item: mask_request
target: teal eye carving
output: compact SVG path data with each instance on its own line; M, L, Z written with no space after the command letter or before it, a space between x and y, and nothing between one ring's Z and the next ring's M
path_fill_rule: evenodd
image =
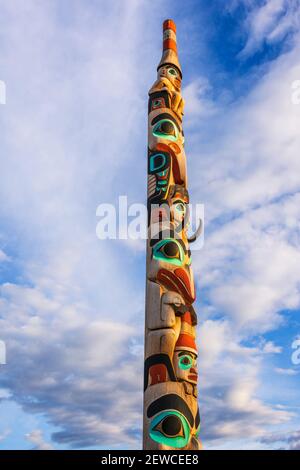
M153 101L152 108L155 109L161 107L162 107L163 103L163 100L161 99L157 99Z
M180 369L185 370L187 370L191 368L193 364L193 359L188 355L184 355L180 357L178 364Z
M168 119L163 119L157 123L154 127L153 131L153 135L156 137L160 137L164 138L168 140L175 141L178 139L178 130L175 124L175 123Z
M172 239L164 239L159 242L154 246L153 251L153 257L154 259L168 262L176 266L182 266L184 259L184 252L182 247L176 240Z
M174 410L166 411L161 413L152 420L150 427L150 437L156 442L175 448L183 448L188 444L190 436L190 429L186 419L182 414Z
M182 215L184 215L186 211L186 208L184 203L178 203L174 205L176 206L175 207L176 211Z
M177 69L171 68L169 68L168 71L169 74L173 76L177 76L178 74L176 70Z
M150 165L150 172L151 174L156 173L163 168L165 168L167 164L167 159L166 155L161 153L159 153L152 155L150 158L149 167Z

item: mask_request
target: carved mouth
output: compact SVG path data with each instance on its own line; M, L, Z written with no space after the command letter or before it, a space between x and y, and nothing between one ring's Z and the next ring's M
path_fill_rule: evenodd
M188 275L185 270L181 268L175 269L174 273L163 268L158 271L157 278L164 286L171 290L178 292L184 298L187 305L191 305L195 301L195 297L192 295L191 288L190 280Z
M197 382L198 376L199 375L193 374L189 375L188 374L188 379L191 381Z

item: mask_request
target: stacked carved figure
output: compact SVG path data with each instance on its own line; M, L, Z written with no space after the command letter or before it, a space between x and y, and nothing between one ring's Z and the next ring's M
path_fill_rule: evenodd
M198 438L200 427L200 418L197 400L197 360L196 331L197 317L192 305L195 300L195 292L188 235L189 219L186 161L182 123L184 103L181 94L182 73L177 54L176 27L172 20L166 20L163 25L163 51L162 58L158 66L158 77L149 92L148 127L148 227L145 340L144 399L144 449L200 449L200 442Z

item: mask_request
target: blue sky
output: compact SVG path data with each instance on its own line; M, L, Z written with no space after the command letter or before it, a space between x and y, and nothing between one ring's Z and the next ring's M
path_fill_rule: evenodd
M292 103L292 83L300 78L299 0L263 0L195 1L97 0L51 1L0 1L0 79L6 82L6 105L0 105L1 146L0 207L0 337L7 345L7 364L0 367L0 449L141 448L141 436L144 299L144 243L96 239L96 208L102 202L115 203L120 195L127 194L130 202L146 202L146 155L147 93L154 80L161 51L162 21L170 16L177 23L179 50L184 75L185 129L191 201L205 204L205 246L192 254L198 295L200 398L202 414L202 438L206 449L257 448L300 448L299 367L291 363L292 342L300 333L299 251L300 171L300 106Z

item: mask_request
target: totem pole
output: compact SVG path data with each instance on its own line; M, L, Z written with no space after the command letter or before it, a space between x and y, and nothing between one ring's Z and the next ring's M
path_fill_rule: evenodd
M148 222L146 300L144 386L144 418L143 447L148 450L165 449L200 449L201 445L198 436L200 428L200 418L197 401L197 348L195 340L197 317L192 305L195 300L195 292L189 244L196 239L197 233L189 238L187 233L189 222L187 179L182 122L184 103L181 94L182 73L177 53L176 26L172 20L166 20L163 25L163 54L157 70L157 79L149 92L148 123Z

